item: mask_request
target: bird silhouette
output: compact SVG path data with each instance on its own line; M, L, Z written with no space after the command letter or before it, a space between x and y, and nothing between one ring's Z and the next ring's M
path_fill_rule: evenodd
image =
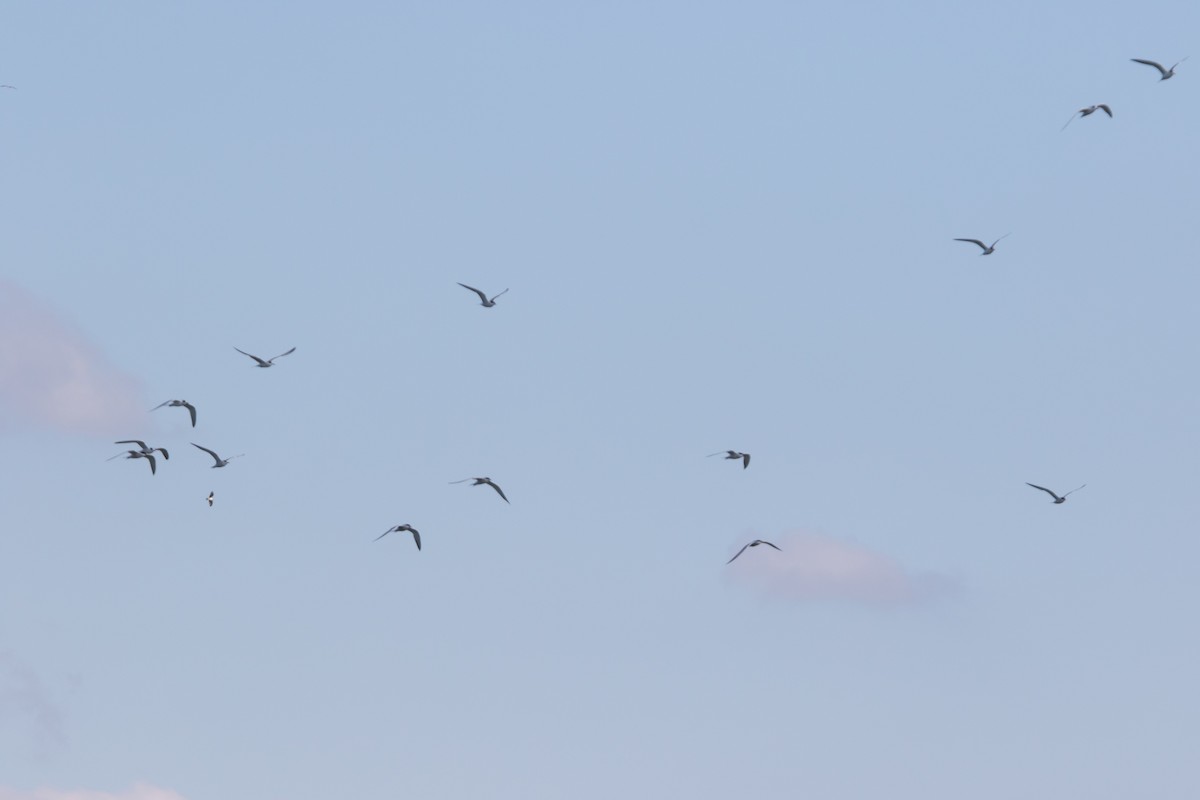
M270 359L265 360L259 357L241 350L235 347L234 349L238 352L251 358L257 362L255 366L262 368L267 368L271 367L276 359L289 355L295 351L297 347L294 347L287 351Z
M451 484L456 484L468 481L474 481L473 486L484 485L489 485L504 499L506 503L510 503L501 488L490 479L486 477L481 478L469 478L451 482Z
M495 306L495 300L509 290L508 288L489 299L481 290L475 288L461 283L457 284L477 294L481 301L481 305L488 308Z
M1058 495L1050 489L1030 483L1026 482L1026 485L1050 494L1053 499L1054 504L1060 504L1064 503L1069 495L1085 487L1087 484L1082 485L1061 496Z
M392 532L402 532L407 531L412 533L417 549L421 551L421 541L419 532L409 524L403 524L394 526L386 531L374 540L377 541Z
M732 450L725 451L721 451L711 454L705 457L711 457L725 454L725 460L734 460L741 459L743 462L743 469L748 468L750 461L750 453L742 453Z
M977 239L963 238L959 238L953 239L956 241L973 243L979 246L983 251L980 255L990 255L995 251L995 247L998 242L1012 233L1008 233L994 241L991 245L987 245L982 241Z
M743 546L727 563L728 564L735 560L748 548L756 547L760 545L767 545L779 551L782 550L772 543L764 540L757 539Z

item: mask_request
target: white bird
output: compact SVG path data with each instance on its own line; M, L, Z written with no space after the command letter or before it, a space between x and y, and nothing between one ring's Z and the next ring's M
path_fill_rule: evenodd
M168 452L165 448L149 448L146 443L140 440L122 440L113 443L119 444L128 443L139 445L141 456L149 456L156 452L162 452L164 459L170 460Z
M743 469L747 468L750 462L750 454L737 452L738 451L728 450L710 454L705 457L711 457L725 454L725 460L735 460L739 459L743 460Z
M1049 489L1041 486L1036 485L1026 482L1026 485L1045 492L1051 495L1054 499L1054 504L1060 504L1064 503L1069 495L1085 487L1087 484L1082 485L1061 496L1058 495Z
M264 360L256 356L241 350L235 347L234 349L243 354L251 358L257 362L256 366L262 368L268 368L273 366L273 361L281 357L289 355L295 351L297 347L294 347L287 351L268 360Z
M482 306L487 307L493 307L497 298L510 290L507 288L503 291L489 299L483 292L475 288L461 283L457 284L475 293L480 297Z
M192 428L196 426L196 408L186 400L169 400L149 410L152 411L165 406L174 407L184 407L188 409L191 419Z
M994 241L990 246L985 244L983 241L977 239L963 238L959 238L953 239L956 241L973 243L979 246L983 251L980 255L989 255L995 251L995 247L998 242L1012 233L1008 233Z
M1085 117L1094 113L1098 110L1102 110L1111 118L1114 116L1109 106L1105 104L1097 104L1086 108L1080 109L1072 115L1060 131L1065 129L1077 116L1081 117Z
M134 459L143 458L148 460L152 471L152 475L156 474L156 459L152 454L135 450L129 450L124 453L120 453L108 459L110 461L123 455L128 459Z
M782 551L776 545L764 540L757 539L743 546L727 563L728 564L737 559L747 548L754 547L761 545L767 545L777 550Z
M489 485L504 499L506 503L510 503L501 488L488 477L478 478L479 477L463 479L458 481L450 482L452 484L462 483L468 481L474 481L473 486L484 485Z
M407 531L412 533L416 545L419 551L421 550L421 542L419 532L409 524L405 524L401 525L397 525L390 528L374 540L377 541L392 532L402 532Z
M1182 62L1187 60L1186 56L1185 58L1173 65L1169 70L1164 68L1160 63L1149 60L1133 58L1131 61L1156 68L1161 74L1160 82L1171 78L1175 73L1175 68Z
M212 490L206 498L208 503L209 507L213 506L215 494Z
M225 467L232 459L243 456L245 454L240 454L236 456L232 456L228 459L223 459L218 456L218 454L211 450L194 443L191 444L207 453L213 458L215 463L212 468L218 468Z

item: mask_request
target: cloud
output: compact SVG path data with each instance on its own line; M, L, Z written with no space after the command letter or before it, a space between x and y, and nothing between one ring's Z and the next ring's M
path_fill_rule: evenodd
M76 329L15 284L0 279L0 409L9 417L72 433L105 435L115 428L131 428L141 417L136 380L115 367Z
M879 606L903 605L938 598L954 592L958 586L948 577L932 573L914 573L887 556L875 552L857 543L809 533L791 533L771 539L782 551L778 552L763 546L747 551L730 566L731 577L737 581L763 588L771 596L802 601L846 601Z
M22 661L10 652L0 651L0 744L11 738L33 749L35 756L44 756L51 750L60 748L65 741L64 728L58 707L51 701L38 676Z
M117 793L89 790L65 790L44 788L33 790L17 790L0 787L0 800L187 800L183 796L174 791L138 782L129 790Z

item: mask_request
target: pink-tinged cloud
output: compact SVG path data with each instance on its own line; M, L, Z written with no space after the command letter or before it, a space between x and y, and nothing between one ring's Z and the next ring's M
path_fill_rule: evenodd
M114 429L129 430L144 418L138 400L137 381L110 364L103 354L76 329L15 284L0 279L0 406L1 416L71 433L109 435Z
M147 784L137 783L130 790L119 792L108 792L89 790L68 790L44 788L32 790L17 790L0 787L0 800L187 800L183 796L174 791Z
M890 558L857 543L809 533L790 533L767 539L780 548L778 552L764 545L748 549L728 567L732 579L764 589L770 596L801 601L843 601L882 606L902 605L941 597L954 592L957 587L951 579L937 574L912 572ZM743 544L739 543L730 552L731 557Z

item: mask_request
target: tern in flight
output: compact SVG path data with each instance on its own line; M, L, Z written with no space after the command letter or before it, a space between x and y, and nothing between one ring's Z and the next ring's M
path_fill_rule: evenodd
M1160 82L1171 78L1175 73L1175 68L1183 61L1187 60L1186 56L1185 58L1173 65L1169 70L1164 68L1160 63L1149 60L1133 58L1131 61L1156 68L1161 74Z
M980 255L990 255L995 251L995 247L998 242L1012 233L1008 233L993 242L990 246L977 239L963 238L957 238L953 241L968 242L978 245L983 251Z
M234 349L256 361L256 366L260 368L267 368L271 367L276 359L289 355L295 351L297 347L294 347L287 351L268 360L264 360L256 356L241 350L235 347Z
M148 460L152 471L152 475L156 474L156 460L152 452L145 452L134 450L129 450L124 453L120 453L108 459L110 461L123 455L128 459L134 459L143 458Z
M392 532L402 532L406 531L411 532L418 550L421 551L421 542L419 532L409 524L405 524L401 525L397 525L390 528L374 540L377 541Z
M219 468L224 467L234 458L244 456L244 454L240 454L236 456L232 456L228 459L223 459L218 456L218 454L211 450L194 443L191 444L209 454L213 458L215 463L212 468Z
M710 454L705 457L711 457L725 454L724 455L726 460L734 460L741 459L743 462L743 469L747 468L750 462L750 453L742 453L732 450L728 450Z
M1054 499L1054 504L1060 504L1064 503L1069 495L1085 487L1088 484L1085 484L1072 490L1061 496L1047 488L1029 483L1027 481L1026 485L1045 492L1051 495Z
M489 299L483 292L475 288L461 283L457 284L475 293L480 297L482 306L491 308L496 304L495 301L498 297L510 290L508 288Z
M747 548L756 547L760 545L767 545L777 550L782 550L775 545L767 541L757 539L743 546L727 563L732 563L732 561L737 559Z
M1092 106L1080 109L1071 116L1061 130L1064 130L1077 116L1081 117L1085 117L1094 113L1098 110L1103 110L1110 118L1114 117L1109 105L1103 104L1092 105Z
M149 448L146 443L140 440L122 440L114 443L118 444L137 444L140 449L139 451L141 456L150 456L155 452L161 452L164 458L169 460L169 456L168 451L164 448Z
M501 488L488 477L475 478L469 478L451 482L453 484L462 483L468 481L474 481L473 486L484 485L489 485L504 499L506 503L510 503Z
M187 408L190 414L192 427L196 426L196 408L186 400L169 400L150 410L151 411L156 410L165 406L174 407L183 407Z
M206 498L209 507L212 507L214 502L215 494L212 490Z

